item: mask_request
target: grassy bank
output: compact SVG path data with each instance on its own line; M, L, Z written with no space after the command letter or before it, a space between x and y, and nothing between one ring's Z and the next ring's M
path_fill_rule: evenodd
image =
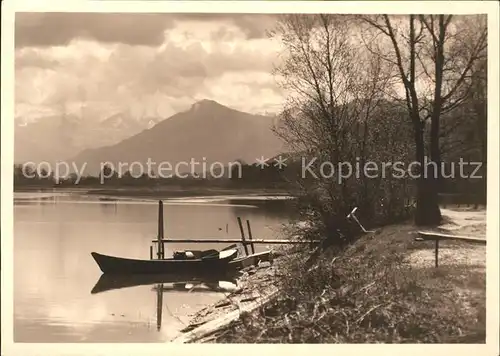
M486 308L485 303L485 246L470 246L455 242L442 242L439 269L433 266L433 246L431 242L415 242L411 233L415 229L410 223L381 228L377 233L364 236L351 246L339 257L328 251L311 267L305 267L306 253L300 253L283 259L280 263L279 279L275 281L282 291L277 299L252 313L244 315L236 322L220 330L209 338L210 342L279 343L484 343L486 330L485 319Z

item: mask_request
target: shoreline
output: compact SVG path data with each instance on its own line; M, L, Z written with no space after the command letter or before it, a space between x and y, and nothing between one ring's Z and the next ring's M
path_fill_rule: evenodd
M46 193L64 193L85 194L98 196L115 197L142 198L142 199L157 198L163 199L172 198L182 198L226 196L254 196L258 197L267 196L290 196L289 192L283 189L271 188L236 188L188 187L172 187L150 188L145 187L137 188L101 188L84 187L64 188L39 188L16 188L13 193L31 193L35 192Z
M275 298L279 291L275 284L276 279L279 278L279 269L274 265L258 266L252 266L247 268L242 271L243 274L238 281L238 285L237 289L225 297L215 303L206 306L192 316L188 326L178 332L177 336L172 338L167 342L178 343L205 343L210 342L212 334L230 324L239 320L242 314L252 312Z
M212 334L239 319L241 314L250 313L274 299L279 294L279 288L275 285L280 276L280 269L285 262L280 253L274 260L272 264L266 263L256 266L251 266L242 270L242 275L238 280L238 285L237 289L225 297L214 303L206 306L192 316L188 326L181 330L175 337L171 338L168 342L177 343L206 343L211 341Z
M329 343L376 342L475 343L485 342L486 286L486 247L453 241L442 241L439 268L433 266L433 242L415 242L412 235L417 229L410 223L382 227L374 233L362 236L340 256L327 255L301 278L314 280L323 276L325 272L318 270L326 266L343 271L347 264L350 272L342 273L345 279L332 291L325 285L318 287L324 291L318 295L314 292L304 290L304 282L299 282L300 289L289 288L286 283L298 275L293 266L300 257L283 256L276 259L272 266L246 268L239 289L217 302L202 309L191 318L190 326L168 342L183 343L270 343L309 342L301 337L302 323L306 322L315 327L321 318L332 315L332 321L318 328L329 328L330 332L314 342ZM440 229L463 235L473 234L486 239L486 224L484 210L474 211L442 209L448 220ZM315 299L313 310L302 310L299 318L300 305L296 306L297 311L289 310L287 305L296 298L304 298L303 304ZM396 325L390 328L386 322L376 325L358 322L369 317L374 318L388 318ZM332 298L347 301L328 306L323 304ZM401 272L406 276L394 286L383 279L401 279ZM398 323L404 325L399 328L418 327L413 331L398 331ZM338 315L344 315L346 322L339 322ZM316 313L317 308L324 310L319 318ZM375 273L380 273L379 279L371 275ZM294 294L310 293L305 297ZM421 296L416 298L415 287ZM390 330L399 336L390 335Z

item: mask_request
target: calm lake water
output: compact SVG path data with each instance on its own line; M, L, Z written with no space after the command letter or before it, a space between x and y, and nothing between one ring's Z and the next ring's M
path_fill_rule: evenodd
M46 193L14 193L14 342L167 342L189 323L190 316L208 304L218 301L235 286L230 280L195 287L181 283L165 283L161 285L143 285L91 294L102 274L90 254L92 251L126 257L148 259L151 242L157 235L157 202L126 199L115 201L102 201L99 197L74 194ZM281 231L281 224L287 220L282 200L265 200L254 197L204 197L164 200L165 238L201 238L206 237L239 238L238 216L250 220L254 238L279 238ZM166 255L171 255L173 251L192 248L220 248L224 245L175 245L167 244Z

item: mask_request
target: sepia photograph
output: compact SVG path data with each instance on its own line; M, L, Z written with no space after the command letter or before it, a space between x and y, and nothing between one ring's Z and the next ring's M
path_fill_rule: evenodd
M162 12L100 0L74 11L9 9L10 37L2 41L2 57L10 50L11 65L2 65L2 108L9 100L13 111L2 111L2 300L8 292L13 302L9 310L2 301L2 356L8 319L13 344L159 344L472 344L498 347L498 290L486 286L498 282L498 189L498 162L498 101L498 65L498 5L483 0L461 7L458 1L444 9L395 1L393 10L375 1L366 10L317 4L308 12L306 2L292 12L291 2L242 2L242 9L193 2Z

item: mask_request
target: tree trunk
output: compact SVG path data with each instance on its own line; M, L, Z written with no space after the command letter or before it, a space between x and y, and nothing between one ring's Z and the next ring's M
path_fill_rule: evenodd
M421 123L420 127L415 127L416 160L420 163L419 172L419 177L417 183L417 204L414 221L417 226L435 226L440 224L442 218L439 206L437 179L435 179L435 173L432 165L428 166L429 170L424 169L425 161L424 136L423 126Z
M444 15L439 15L439 37L435 45L435 80L434 101L432 106L430 138L430 153L431 159L435 164L434 170L432 173L432 181L430 184L434 186L438 193L442 187L441 166L440 135L440 122L442 106L443 104L441 95L442 95L443 74L444 58L444 48L446 28L444 17Z

